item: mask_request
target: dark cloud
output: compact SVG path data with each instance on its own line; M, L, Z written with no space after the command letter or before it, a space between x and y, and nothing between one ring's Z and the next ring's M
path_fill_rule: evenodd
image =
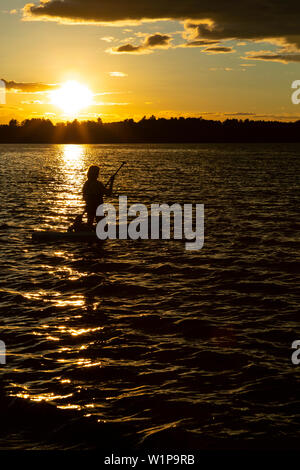
M125 44L127 45L120 46L117 48L113 50L116 52L123 53L127 53L138 52L141 48L141 46L134 46L130 44Z
M296 62L300 62L300 53L287 53L281 52L283 53L251 53L253 54L247 56L246 58L252 60L272 61L284 63Z
M224 113L224 116L254 116L258 115L256 113L248 112L236 112L234 113Z
M204 48L204 52L215 53L231 53L236 51L231 47L216 46L214 47L209 47L205 49Z
M158 33L147 37L145 42L144 47L161 47L168 46L171 39L171 37L167 35L162 35Z
M146 37L143 43L137 46L129 44L126 44L109 50L109 52L114 53L132 53L139 54L148 53L152 50L158 48L167 48L171 47L170 42L172 38L168 35L164 35L157 33Z
M198 39L222 40L231 38L240 39L288 38L294 44L300 45L299 19L300 15L300 2L296 0L248 0L238 2L234 0L200 0L175 0L171 2L167 0L131 0L127 2L120 0L41 0L34 3L28 3L24 8L24 16L28 19L81 22L94 22L105 23L118 22L129 23L141 21L165 19L188 20L188 28L196 30Z
M228 113L221 112L215 111L217 112L209 112L206 111L198 113L199 116L218 116L221 120L225 118L225 116L228 120L228 118L235 119L240 116L245 117L247 116L252 117L256 119L260 119L265 118L268 120L295 120L300 118L300 116L286 113L287 114L260 114L253 112L226 112Z
M14 90L18 92L29 93L40 93L50 91L54 89L57 85L53 85L38 83L20 83L13 81L9 81L2 79L5 84L6 88L6 90Z
M207 46L211 44L218 44L219 42L220 41L215 41L199 40L195 40L190 42L189 42L185 44L184 43L184 47L200 47Z

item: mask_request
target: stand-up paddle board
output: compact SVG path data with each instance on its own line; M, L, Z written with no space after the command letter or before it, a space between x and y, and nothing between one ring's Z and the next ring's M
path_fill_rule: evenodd
M86 242L94 241L103 242L97 238L96 232L92 231L81 232L53 231L39 231L37 230L32 233L32 240L37 241L54 241L58 240L67 241L88 241Z

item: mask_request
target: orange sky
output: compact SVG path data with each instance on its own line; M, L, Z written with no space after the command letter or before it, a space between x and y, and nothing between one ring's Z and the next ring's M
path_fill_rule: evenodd
M299 61L299 39L294 32L293 16L277 11L275 7L270 10L270 20L260 20L242 11L217 12L217 1L209 19L204 20L197 2L190 2L190 11L185 3L175 0L173 11L168 12L169 21L165 19L167 3L154 1L149 10L149 18L143 18L142 2L133 1L129 11L122 11L120 0L102 1L103 8L90 8L93 0L69 0L63 3L50 0L44 4L35 1L35 7L29 6L25 0L1 0L0 24L5 46L1 52L1 78L5 80L6 86L5 102L0 103L0 123L8 122L12 118L20 119L43 117L56 121L74 119L95 119L100 116L105 122L128 118L139 119L144 116L202 116L209 119L239 118L293 120L300 118L300 108L291 102L291 83L300 78ZM51 90L59 89L70 80L80 83L91 91L93 98L84 104L79 93L75 93L73 109L54 100ZM242 17L236 26L229 14ZM277 15L282 24L276 29L273 25ZM256 23L257 37L250 31ZM57 4L66 6L56 12ZM76 100L81 101L82 107L76 106ZM221 17L221 25L214 22Z

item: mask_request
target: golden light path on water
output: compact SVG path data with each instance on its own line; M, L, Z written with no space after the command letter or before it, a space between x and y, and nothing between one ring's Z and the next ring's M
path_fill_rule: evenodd
M84 153L84 147L80 145L76 144L65 144L63 148L63 158L66 165L66 167L70 167L73 168L78 167L78 163L82 163L82 157Z
M54 202L54 210L56 215L49 219L51 229L53 223L57 223L57 215L65 217L70 210L74 213L82 211L83 202L82 201L81 190L82 184L86 174L86 165L84 161L84 157L86 150L84 146L73 144L60 145L60 154L61 156L58 169L62 176L62 182L60 188L59 196ZM57 352L63 354L68 350L70 354L74 352L74 348L60 348L58 344L68 337L86 336L101 331L104 327L82 327L76 328L68 325L68 321L69 317L64 317L64 326L59 325L59 318L56 326L51 323L40 325L37 331L33 330L32 334L45 340L52 342L56 342L58 345ZM24 298L30 300L38 300L51 305L56 308L72 308L77 309L84 308L86 304L86 300L85 296L80 294L64 295L51 289L23 293ZM79 281L85 276L77 270L64 265L55 266L41 265L40 268L55 277L62 277L74 282ZM68 394L38 393L31 392L24 387L25 391L20 391L13 395L19 398L29 399L35 402L62 400L72 397L73 393ZM88 347L88 343L75 348L78 354L75 361L70 361L79 367L89 368L90 367L101 366L101 361L88 359L80 356L80 351L84 351ZM57 406L63 409L70 409L93 408L95 404L87 404L83 406L71 404ZM53 255L59 259L68 258L68 254L62 250L53 250ZM56 379L61 383L71 383L71 380L60 377ZM69 364L69 359L58 359L57 363ZM78 319L83 315L77 315ZM51 329L51 335L47 332Z
M62 227L65 223L67 217L70 221L73 216L83 212L84 204L82 197L82 186L85 178L86 168L84 160L86 149L83 145L72 144L59 145L59 154L61 157L58 163L59 165L58 171L60 176L61 182L58 195L54 202L55 214L49 218L49 229L56 225L59 220L61 223L58 228Z

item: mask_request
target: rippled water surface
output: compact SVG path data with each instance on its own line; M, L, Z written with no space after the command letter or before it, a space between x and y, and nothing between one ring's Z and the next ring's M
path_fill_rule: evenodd
M0 434L0 448L92 448L104 443L117 446L122 444L200 448L211 439L254 439L300 437L296 410L299 405L299 367L291 363L291 342L300 338L296 292L296 220L299 203L296 190L300 146L295 144L229 144L171 145L0 145L0 214L1 338L7 346L7 365L0 365L3 394L0 407L6 427ZM73 215L82 211L81 189L89 164L100 164L104 182L123 160L128 161L116 181L116 195L127 195L129 203L205 203L205 243L202 250L187 252L180 241L108 241L102 246L97 243L39 243L30 241L32 229L66 229Z

